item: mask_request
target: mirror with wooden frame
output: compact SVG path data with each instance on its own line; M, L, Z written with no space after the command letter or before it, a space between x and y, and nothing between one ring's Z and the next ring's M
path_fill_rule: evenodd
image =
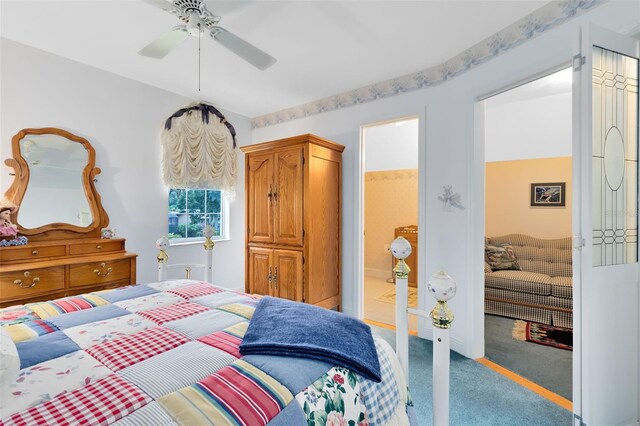
M102 228L108 227L109 218L102 206L100 197L94 185L94 180L101 170L95 166L95 151L86 139L57 128L23 129L12 138L12 146L13 158L5 161L6 165L14 169L14 181L5 194L5 198L19 206L12 216L12 221L17 224L19 234L25 235L31 240L47 240L65 238L99 237Z

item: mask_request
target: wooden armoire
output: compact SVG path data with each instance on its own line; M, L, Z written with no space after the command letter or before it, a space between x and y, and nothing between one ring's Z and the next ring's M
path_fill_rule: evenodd
M246 233L246 292L284 298L340 310L341 300L341 182L343 146L310 134L242 147L245 157Z

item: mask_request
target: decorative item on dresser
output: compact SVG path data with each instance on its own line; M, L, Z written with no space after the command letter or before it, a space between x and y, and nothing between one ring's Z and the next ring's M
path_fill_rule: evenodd
M310 134L242 147L245 154L246 216L246 292L274 296L340 310L341 301L341 179L343 146Z
M101 230L108 226L109 218L101 203L101 199L94 185L95 176L101 172L95 165L95 151L87 140L60 129L44 128L39 129L24 129L12 138L12 149L14 158L6 160L6 164L14 169L15 179L4 196L19 207L12 213L12 222L17 224L19 234L28 236L29 244L21 246L0 247L0 307L13 304L54 298L136 283L136 254L125 252L125 238L100 239Z

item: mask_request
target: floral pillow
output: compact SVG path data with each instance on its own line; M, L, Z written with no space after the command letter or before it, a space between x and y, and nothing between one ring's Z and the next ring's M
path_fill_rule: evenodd
M507 243L495 245L489 244L485 245L485 259L493 271L500 270L521 270L511 244Z

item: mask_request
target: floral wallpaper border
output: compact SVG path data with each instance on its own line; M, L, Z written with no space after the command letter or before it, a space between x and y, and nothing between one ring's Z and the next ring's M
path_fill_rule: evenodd
M365 103L441 84L527 41L544 32L554 28L608 1L609 0L562 0L549 3L495 34L487 38L442 64L434 67L353 90L283 110L253 118L251 122L252 128L261 128L347 107Z
M418 179L418 169L403 169L401 170L375 171L365 173L364 181L379 181L393 180Z

